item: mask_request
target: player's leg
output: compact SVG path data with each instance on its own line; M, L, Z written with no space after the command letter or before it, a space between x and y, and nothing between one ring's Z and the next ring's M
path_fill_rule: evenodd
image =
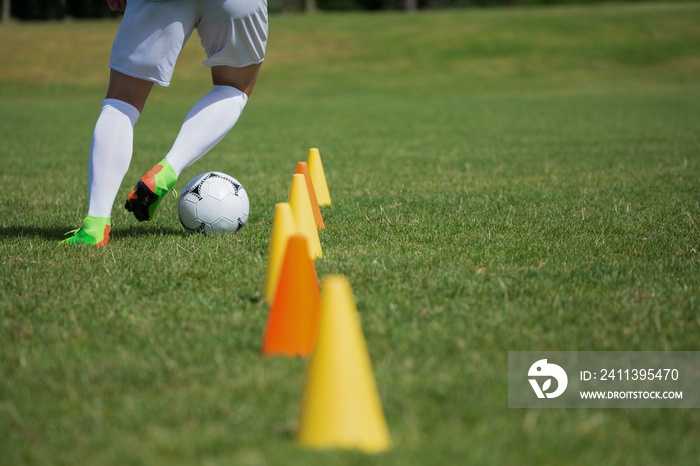
M226 134L233 128L243 111L255 84L261 65L256 64L238 68L230 66L214 66L211 70L213 87L189 112L171 149L165 159L172 167L177 175L197 161L223 139Z
M225 0L203 4L202 14L197 29L208 57L204 64L211 67L213 88L192 109L186 117L176 141L164 160L169 163L178 175L208 152L233 128L241 114L254 87L265 55L268 21L266 0Z
M129 167L133 151L133 139L134 127L154 83L129 76L112 70L106 97L94 128L89 158L88 185L88 213L80 229L76 230L64 243L82 243L103 246L108 243L111 226L111 212L118 190Z
M89 190L88 215L109 217L120 185L129 167L133 152L133 142L134 128L154 83L129 76L112 70L106 98L94 130L89 163Z

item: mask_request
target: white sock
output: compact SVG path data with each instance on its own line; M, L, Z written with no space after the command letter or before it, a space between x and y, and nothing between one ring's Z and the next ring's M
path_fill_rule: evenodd
M141 113L136 108L125 102L114 99L105 99L100 115L95 126L90 153L89 170L89 191L88 214L99 217L110 217L112 208L121 183L129 167L133 150L133 128Z
M247 95L238 89L230 86L215 85L211 91L207 94L190 110L172 147L166 158L178 176L182 171L190 166L215 146L234 126L241 114L247 101Z

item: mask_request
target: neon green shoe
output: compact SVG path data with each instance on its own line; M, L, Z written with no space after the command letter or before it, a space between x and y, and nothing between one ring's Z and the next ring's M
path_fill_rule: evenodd
M84 244L93 245L98 247L102 247L107 245L109 241L109 237L111 229L110 217L97 217L89 215L83 220L81 228L67 232L66 235L72 235L60 243L63 244Z
M177 180L177 176L171 165L164 158L141 178L126 199L125 210L132 212L138 221L147 221L151 219L166 193L174 186Z

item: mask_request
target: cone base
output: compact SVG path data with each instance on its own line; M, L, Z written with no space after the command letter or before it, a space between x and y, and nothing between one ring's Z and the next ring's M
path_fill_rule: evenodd
M305 438L301 436L297 439L297 443L306 448L322 451L337 450L355 450L369 454L377 454L385 452L391 449L392 445L389 439L375 439L374 441L357 439L356 440L348 439L333 440L329 439L325 440L319 439L314 440Z

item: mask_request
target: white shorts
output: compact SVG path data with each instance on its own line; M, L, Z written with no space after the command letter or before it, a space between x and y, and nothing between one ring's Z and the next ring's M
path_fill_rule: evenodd
M222 65L241 67L260 63L264 60L268 29L267 0L128 0L127 7L115 39L111 53L110 68L121 73L167 86L170 82L178 56L196 27L208 59L203 62L206 67Z

